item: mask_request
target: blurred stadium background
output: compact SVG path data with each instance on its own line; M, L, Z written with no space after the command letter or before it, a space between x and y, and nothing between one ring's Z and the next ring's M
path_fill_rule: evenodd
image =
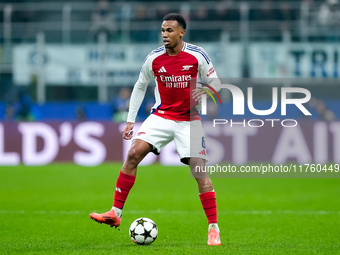
M213 250L217 254L339 254L340 185L337 172L333 171L336 163L340 163L340 86L339 82L340 60L340 8L338 0L184 1L74 1L70 0L14 1L0 0L0 242L0 254L212 254L211 247L206 246L206 220L197 195L197 186L194 180L190 180L188 168L173 166L180 164L173 143L165 147L159 157L149 154L138 172L138 178L126 204L120 232L89 221L88 216L91 211L104 212L110 208L116 180L129 145L120 135L126 116L129 97L145 57L152 49L161 45L160 26L163 15L169 12L180 12L190 21L185 40L203 47L209 54L220 77L243 88L251 84L254 89L254 106L267 110L271 105L271 86L297 86L309 89L313 98L305 105L312 114L311 118L304 117L296 107L289 108L287 118L298 119L299 125L294 128L282 128L278 121L272 129L268 123L262 128L234 128L220 127L206 130L209 159L211 164L226 162L239 165L282 164L292 161L299 164L318 163L333 169L330 175L322 175L317 171L298 176L284 175L233 176L242 178L213 178L218 204L219 223L223 245ZM131 242L127 233L130 223L141 216L152 218L159 228L159 237L151 247L138 247ZM229 94L221 93L223 107L208 106L208 118L232 118ZM135 130L147 115L153 100L153 86L150 85ZM246 108L245 119L258 119L264 116L254 116ZM279 111L268 118L282 118Z
M162 18L168 12L179 12L187 18L189 23L185 40L204 47L209 54L220 77L237 79L244 78L253 79L259 85L254 101L270 107L271 95L264 84L269 80L278 82L279 86L293 86L308 87L313 97L308 106L313 114L311 118L312 126L319 120L329 122L316 127L305 136L308 153L296 161L317 161L322 162L339 161L340 150L335 142L339 137L336 119L340 117L339 87L340 55L340 6L338 0L324 0L282 1L274 0L252 1L114 1L103 0L93 1L24 1L0 1L0 57L0 135L2 146L2 164L17 164L20 155L27 164L44 164L37 159L44 155L62 162L72 160L73 154L61 149L72 145L86 151L93 147L91 141L81 143L81 133L85 137L97 136L102 141L111 134L115 137L116 145L94 146L97 152L94 156L96 164L106 160L122 160L122 142L119 137L120 123L125 121L130 93L145 57L151 50L161 45L160 26ZM150 85L139 115L139 122L146 117L153 102L153 86ZM36 128L33 121L38 124L53 121L42 135L29 130L29 124ZM45 146L39 139L33 145L28 137L40 136L44 139L52 139L58 148ZM22 156L30 145L38 151L44 148L45 154L28 155ZM228 103L211 115L225 118ZM231 155L224 159L237 163L244 163L249 160ZM324 130L322 138L330 137L329 144L314 138ZM78 124L84 121L93 121L88 125L77 131ZM300 112L293 112L290 118L302 119ZM115 156L99 155L113 149ZM269 161L273 158L269 156L251 159ZM86 159L86 152L82 152L78 157ZM248 111L245 117L252 118ZM17 122L25 121L21 127ZM13 144L19 144L17 149ZM314 143L307 142L314 139Z

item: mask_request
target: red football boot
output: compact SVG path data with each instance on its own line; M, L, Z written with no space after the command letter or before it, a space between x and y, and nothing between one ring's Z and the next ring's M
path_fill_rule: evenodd
M120 225L121 221L121 218L118 218L116 215L114 210L111 210L108 212L100 214L96 213L92 213L89 215L91 219L101 224L103 223L111 226L116 228Z

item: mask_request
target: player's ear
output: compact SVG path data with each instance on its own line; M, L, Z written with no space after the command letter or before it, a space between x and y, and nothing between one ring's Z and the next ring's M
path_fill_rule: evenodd
M185 32L185 29L182 29L180 33L180 37L182 38L185 34L186 30Z

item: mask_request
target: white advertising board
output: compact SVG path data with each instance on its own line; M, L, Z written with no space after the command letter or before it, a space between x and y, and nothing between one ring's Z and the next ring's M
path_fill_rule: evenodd
M289 44L277 43L255 43L250 45L250 53L249 57L250 63L250 76L256 78L339 78L340 66L340 48L339 44L329 43L293 43Z
M98 45L87 45L45 45L43 61L43 70L45 77L46 85L98 85L102 75L106 74L105 80L108 85L133 85L136 81L145 57L158 45L150 44L127 45L121 44L111 44L107 46L106 54L101 54ZM228 77L236 78L241 77L241 47L238 45L230 45L226 47L216 43L206 43L201 45L208 53L220 77ZM39 67L39 56L36 45L32 44L15 45L13 53L14 71L14 83L18 85L26 85L30 83L32 75L36 74Z

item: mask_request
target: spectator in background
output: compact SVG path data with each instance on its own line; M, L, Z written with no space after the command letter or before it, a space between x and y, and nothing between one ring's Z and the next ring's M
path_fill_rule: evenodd
M278 19L282 21L291 21L296 19L296 14L288 2L284 2L280 4L280 6L278 15Z
M139 21L147 21L148 19L148 14L146 6L142 5L139 5L135 10L134 16L134 20Z
M337 0L326 0L320 7L318 12L317 15L318 24L321 30L320 32L321 32L325 35L325 39L329 41L336 41L340 40L340 29L339 31L340 23L340 8L339 1Z
M332 122L330 121L335 121L336 117L334 113L331 110L327 108L325 104L322 100L318 100L316 106L316 110L319 116L319 119L323 121Z
M167 14L171 12L171 11L168 6L169 5L163 4L158 7L160 8L157 8L156 17L156 19L161 19Z
M273 9L271 0L263 0L261 4L259 9L256 9L250 10L250 20L265 21L270 21L275 20L277 19L275 13Z
M213 20L222 21L227 19L228 10L227 7L226 3L224 1L216 5L215 13L214 14L212 18Z
M226 0L223 1L217 4L213 14L211 18L212 20L221 21L233 21L240 20L240 14L239 9L237 6L233 6L233 5L232 1Z
M32 113L31 114L32 103L31 99L29 95L22 91L20 91L18 96L19 96L16 106L16 110L17 116L18 121L33 121L34 119L34 117Z
M118 122L126 122L127 118L129 103L131 93L131 89L127 87L122 87L119 92L118 95L118 97L115 97L111 102L111 107L113 115L112 117L113 121Z
M219 38L220 30L216 30L212 26L208 33L202 33L202 29L194 29L196 30L191 29L191 34L190 34L192 42L193 41L215 41L219 40ZM203 24L207 21L211 20L210 10L205 6L204 5L200 5L196 7L198 8L193 8L191 16L194 21L196 22L200 22Z
M257 29L261 30L261 39L265 41L270 41L281 40L281 35L279 30L278 29L280 25L279 21L278 23L279 18L278 11L274 8L271 0L265 0L260 3L259 9L258 7L254 7L253 9L250 9L249 17L250 21L256 21L253 23L253 27Z
M32 108L32 102L30 97L25 91L21 90L22 91L13 90L9 93L6 106L6 120L28 121L33 121L35 120Z
M75 112L76 113L76 117L77 121L83 122L81 121L86 121L86 114L85 107L82 105L77 105Z
M5 113L5 120L8 121L12 121L16 120L15 111L13 105L9 103L6 104Z
M94 11L92 15L92 24L90 28L90 32L97 41L98 39L99 34L103 32L107 34L108 39L116 30L115 13L111 10L110 9L110 5L108 0L99 0L98 5L98 6Z
M320 6L318 14L318 21L321 26L339 25L339 4L338 0L327 0Z
M32 30L34 30L34 26L35 22L39 21L40 15L38 15L36 10L16 10L15 7L12 13L12 22L15 23L19 22L24 23L25 29L22 29L20 33L20 37L16 37L12 38L12 41L21 43L26 42L30 40L32 35ZM1 17L0 19L3 20Z
M204 21L209 20L209 10L203 5L201 5L196 8L198 9L194 9L194 11L193 15L192 15L195 21Z
M147 42L152 40L152 38L150 38L150 30L141 30L137 29L139 30L133 30L131 33L131 34L133 41L138 42ZM147 21L149 20L148 15L147 8L143 5L138 5L134 10L133 20L136 21L141 21L139 22Z
M319 99L313 98L309 101L309 105L310 107L315 109L318 115L318 119L322 121L326 121L329 122L334 121L336 120L336 116L333 111L327 108L325 102Z
M280 4L280 8L278 12L278 17L277 17L281 22L280 27L281 31L289 31L293 25L292 22L296 20L297 18L296 10L292 9L289 3L287 2L282 2L284 3Z

